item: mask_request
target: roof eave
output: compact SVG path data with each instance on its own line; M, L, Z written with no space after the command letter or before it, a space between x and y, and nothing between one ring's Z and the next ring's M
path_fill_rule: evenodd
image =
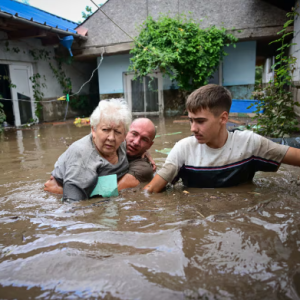
M64 30L54 27L44 24L37 23L37 22L25 19L21 17L17 16L4 12L0 11L0 17L5 17L3 18L11 19L30 25L49 31L59 34L67 35L71 35L75 38L86 41L88 38L87 36L83 36L77 33L72 32L67 30Z

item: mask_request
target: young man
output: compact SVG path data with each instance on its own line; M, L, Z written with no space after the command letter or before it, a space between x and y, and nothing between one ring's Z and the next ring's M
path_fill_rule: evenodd
M178 142L173 148L167 158L165 163L154 178L145 188L150 192L159 192L166 186L168 182L173 183L180 178L182 178L183 184L188 187L207 188L213 188L234 186L252 180L255 172L259 171L276 172L281 163L300 166L300 150L286 146L277 144L251 131L236 131L233 133L227 131L226 126L231 105L231 95L228 90L221 86L210 84L200 88L195 91L188 97L186 105L191 126L191 130L195 136L188 137Z

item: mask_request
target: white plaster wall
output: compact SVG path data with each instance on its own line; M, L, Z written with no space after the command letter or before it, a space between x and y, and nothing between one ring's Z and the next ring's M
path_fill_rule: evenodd
M29 53L29 50L36 49L44 49L50 52L51 62L55 67L57 62L53 59L54 55L54 48L50 46L46 47L42 46L41 41L37 39L30 39L14 41L8 41L9 45L10 51L6 51L5 41L7 37L5 33L0 31L0 64L5 64L12 63L17 64L22 62L31 63L33 67L33 72L36 73L38 72L41 76L46 75L46 82L47 87L41 90L44 94L44 98L54 98L62 95L62 89L54 76L52 71L49 66L49 61L45 61L41 60L35 61ZM75 62L70 65L63 64L64 71L69 78L70 76L73 86L73 92L77 92L82 84L89 79L92 71L96 66L96 61L92 63ZM89 83L82 89L81 93L89 93ZM15 53L11 48L18 48L22 51Z
M256 41L249 41L237 43L235 49L232 45L225 48L225 51L228 55L224 57L223 64L223 85L226 86L255 84L255 72L256 50Z
M127 71L130 63L130 59L131 55L129 54L122 54L124 55L104 56L102 63L98 70L99 90L101 94L107 94L122 93L124 92L123 85L123 72ZM98 64L100 60L98 57Z
M131 55L129 54L121 54L123 55L104 56L102 63L98 70L99 90L101 94L111 94L124 93L123 78L123 73L128 71L128 68L130 63L130 59ZM169 90L172 83L169 77L163 77L163 86L164 90ZM176 82L174 84L175 88L178 88ZM100 61L100 57L98 57L98 64Z

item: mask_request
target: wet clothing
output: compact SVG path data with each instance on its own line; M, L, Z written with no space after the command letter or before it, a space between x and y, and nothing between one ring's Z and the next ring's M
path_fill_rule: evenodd
M58 159L53 170L52 174L58 182L63 184L63 200L67 199L75 201L88 199L91 193L94 189L97 183L99 176L111 175L112 174L117 174L117 178L119 179L127 173L129 165L126 156L126 144L124 141L117 151L118 155L118 163L114 165L108 162L107 160L100 156L92 140L92 134L90 134L73 143Z
M128 157L129 165L129 169L128 173L132 175L140 182L149 182L152 180L153 176L153 170L152 166L148 160L147 158L135 157L132 158Z
M295 148L300 149L300 137L294 137L290 138L271 138L272 141L280 144L289 146Z
M197 140L194 136L188 137L179 141L173 148L169 154L162 168L157 173L168 182L175 182L182 177L183 184L188 187L205 188L213 188L234 186L252 180L256 171L276 172L289 147L284 145L277 144L251 131L236 131L234 132L228 132L228 139L223 147L216 149L211 148L204 144L199 144Z

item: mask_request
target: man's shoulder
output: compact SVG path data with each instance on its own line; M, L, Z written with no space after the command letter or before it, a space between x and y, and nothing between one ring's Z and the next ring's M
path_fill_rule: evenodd
M148 182L152 179L153 175L153 170L151 165L147 158L137 157L132 159L129 162L129 171L128 173L134 176L138 181L143 182Z

